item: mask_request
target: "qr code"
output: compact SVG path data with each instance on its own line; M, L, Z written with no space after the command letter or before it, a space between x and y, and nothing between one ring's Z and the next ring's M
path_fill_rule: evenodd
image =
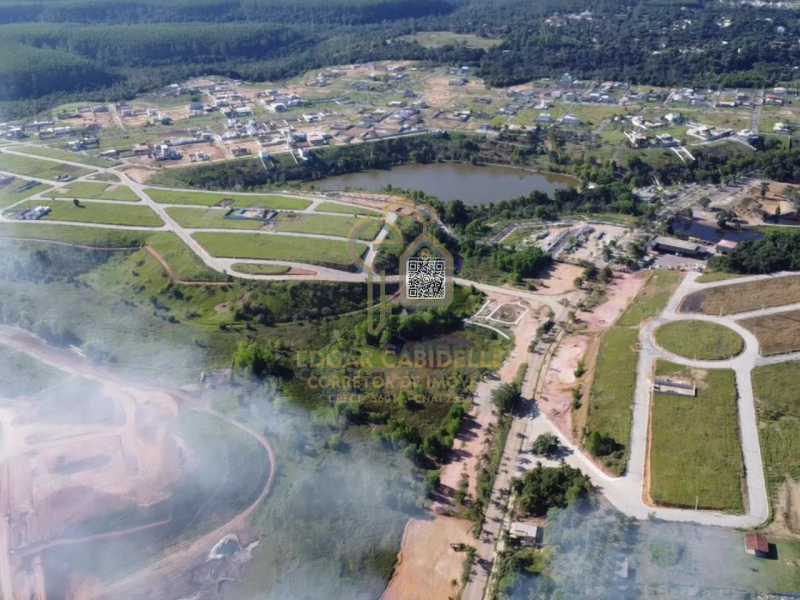
M406 272L406 296L410 299L431 300L442 299L446 298L446 261L442 258L417 256L407 259Z

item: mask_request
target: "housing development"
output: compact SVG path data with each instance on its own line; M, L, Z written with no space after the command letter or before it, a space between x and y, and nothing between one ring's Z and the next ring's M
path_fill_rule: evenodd
M64 89L16 94L0 89L0 221L0 595L4 600L124 598L138 599L375 598L390 600L581 598L788 598L800 593L800 159L795 140L800 118L800 90L785 57L741 67L728 53L728 44L741 44L740 58L760 39L777 55L794 52L794 7L711 4L669 9L662 21L626 11L618 23L650 28L663 41L639 56L641 77L613 65L601 38L610 7L489 7L477 0L341 3L341 18L314 1L208 4L214 19L175 5L168 8L104 0L95 6L12 7L0 0L0 41L36 53L63 51L59 36L86 36L101 48L109 35L134 36L144 62L125 62L109 50L63 61ZM209 45L245 54L210 60L174 65L167 54L184 52L172 27L199 28ZM681 65L718 57L704 75L654 72L660 53L674 52ZM556 65L548 35L570 38L572 57ZM542 57L547 70L518 65L520 52ZM585 51L607 66L601 78L580 58ZM299 14L322 41L307 47ZM513 18L540 31L530 43ZM752 15L756 34L740 23L737 9ZM86 76L86 86L67 87L72 71ZM497 25L492 16L505 10L513 21ZM247 29L245 14L270 31ZM118 24L102 10L122 10Z

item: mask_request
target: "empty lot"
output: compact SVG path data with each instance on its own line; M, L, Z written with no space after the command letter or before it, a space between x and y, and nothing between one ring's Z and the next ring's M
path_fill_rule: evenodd
M737 417L737 392L733 370L694 370L660 360L657 365L657 374L692 378L697 385L697 397L689 397L670 394L654 394L652 401L650 463L650 495L654 502L662 505L739 512L743 511L742 480L744 472Z
M51 180L57 180L66 177L77 177L89 174L93 170L56 162L43 160L0 152L0 170L27 176Z
M692 293L683 302L680 309L683 312L699 312L710 315L725 315L745 312L800 302L800 276L792 275L717 287Z
M242 258L291 261L322 265L328 265L338 268L352 268L357 258L351 254L350 242L324 239L263 234L209 233L197 233L192 236L213 255L222 258ZM362 244L361 255L367 251L367 246Z
M767 355L782 354L800 351L800 311L787 311L787 312L739 321L740 324L750 330L758 339L761 355Z
M276 222L275 231L327 235L371 241L376 237L382 226L382 221L375 219L368 219L343 216L339 217L320 215L287 213L279 216Z
M25 210L41 205L51 207L52 211L44 220L63 221L149 227L159 227L164 224L159 217L149 208L145 206L121 205L110 203L94 203L86 200L78 207L68 200L28 200L14 208L13 211L18 214Z
M148 188L144 190L155 202L167 204L179 204L201 206L216 206L225 203L237 207L260 207L278 210L303 210L311 204L310 200L276 195L235 195L222 192L188 192L173 190L167 190Z
M98 199L135 202L140 200L138 196L127 186L103 182L97 182L81 181L48 191L46 195L53 197L89 199Z

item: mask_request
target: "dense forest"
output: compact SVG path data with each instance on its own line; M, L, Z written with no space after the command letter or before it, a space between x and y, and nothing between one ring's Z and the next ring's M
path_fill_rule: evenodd
M491 85L504 86L543 76L559 76L568 70L573 76L656 84L759 86L794 79L793 67L800 62L800 16L796 11L772 6L731 6L703 0L669 3L640 0L541 0L293 0L218 0L157 2L153 0L0 0L0 45L5 60L0 61L0 111L8 115L27 113L87 93L100 100L120 99L195 74L218 74L257 80L272 80L292 76L311 68L344 63L403 58L473 65ZM429 30L447 30L498 38L501 44L487 51L455 45L428 49L400 35Z

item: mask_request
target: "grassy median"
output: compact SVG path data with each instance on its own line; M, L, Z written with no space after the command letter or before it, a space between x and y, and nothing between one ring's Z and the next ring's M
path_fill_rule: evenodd
M740 324L752 332L758 340L761 354L766 355L782 354L800 351L800 311L788 311L780 313L741 321Z
M727 327L706 321L688 320L665 324L657 329L655 333L656 341L660 347L675 354L697 360L722 360L736 356L744 350L744 341L737 333Z
M650 461L650 497L659 505L743 512L742 483L744 472L738 424L737 393L734 372L726 369L702 370L691 369L660 360L657 365L657 375L691 378L698 385L696 398L671 394L654 394L652 402Z

